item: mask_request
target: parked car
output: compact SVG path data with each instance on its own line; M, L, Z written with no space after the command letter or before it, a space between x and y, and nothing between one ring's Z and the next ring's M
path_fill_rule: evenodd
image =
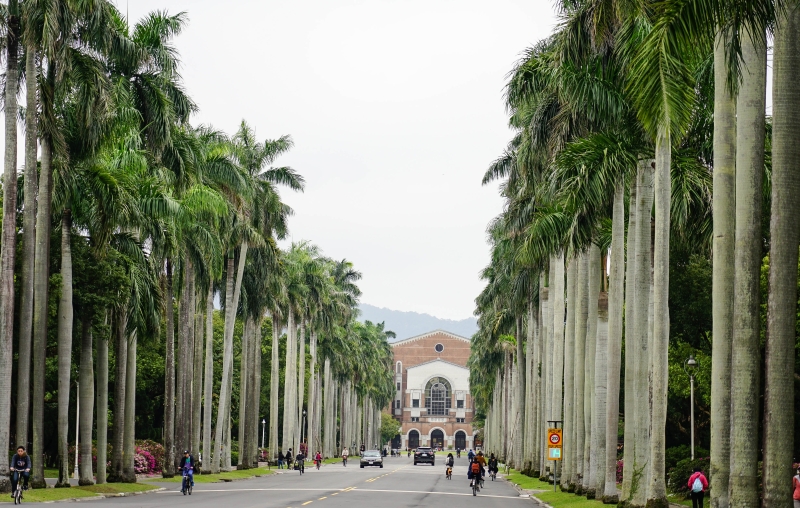
M367 450L362 453L360 460L360 467L363 468L366 466L377 466L383 469L383 462L381 452L377 450Z
M428 463L435 466L435 454L431 447L419 447L415 450L414 457L414 465L417 465L419 463Z

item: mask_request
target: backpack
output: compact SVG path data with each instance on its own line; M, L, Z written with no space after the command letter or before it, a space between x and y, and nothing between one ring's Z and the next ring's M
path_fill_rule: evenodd
M692 484L692 492L697 493L702 492L703 488L703 485L701 480L700 479L700 475L698 475Z
M472 465L472 471L475 475L476 474L480 473L480 464L477 462L473 462Z

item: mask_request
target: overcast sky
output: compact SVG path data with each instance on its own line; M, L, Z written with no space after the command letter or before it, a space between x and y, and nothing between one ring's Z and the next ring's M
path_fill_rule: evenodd
M252 125L261 139L290 134L296 146L277 163L294 167L307 181L305 194L281 193L296 212L290 223L291 240L311 240L329 257L350 259L362 273L363 302L392 309L427 313L457 320L473 314L475 297L483 287L478 273L489 261L485 230L488 222L502 210L496 186L481 187L481 177L490 162L500 154L510 137L502 95L505 77L522 51L550 33L556 22L551 0L335 0L299 1L116 0L133 23L152 10L186 11L190 22L175 43L180 53L186 89L201 108L193 120L233 134L242 118Z

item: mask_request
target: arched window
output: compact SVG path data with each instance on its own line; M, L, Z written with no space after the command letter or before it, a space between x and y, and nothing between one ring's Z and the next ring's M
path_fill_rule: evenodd
M396 363L396 372L397 374L401 374L402 372L402 362L398 361Z
M452 391L449 382L445 379L441 377L434 377L427 383L425 394L425 405L428 415L448 415L451 407L451 395Z

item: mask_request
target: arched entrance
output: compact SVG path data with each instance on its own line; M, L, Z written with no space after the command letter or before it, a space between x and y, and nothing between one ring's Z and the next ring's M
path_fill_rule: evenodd
M408 448L411 449L415 449L419 447L419 432L416 430L411 430L408 435Z
M455 433L455 448L462 450L466 449L466 432L460 430Z
M400 449L401 445L401 438L400 434L397 434L391 441L391 448L394 449Z
M444 448L444 435L443 431L439 429L436 429L431 432L431 446L434 448Z

